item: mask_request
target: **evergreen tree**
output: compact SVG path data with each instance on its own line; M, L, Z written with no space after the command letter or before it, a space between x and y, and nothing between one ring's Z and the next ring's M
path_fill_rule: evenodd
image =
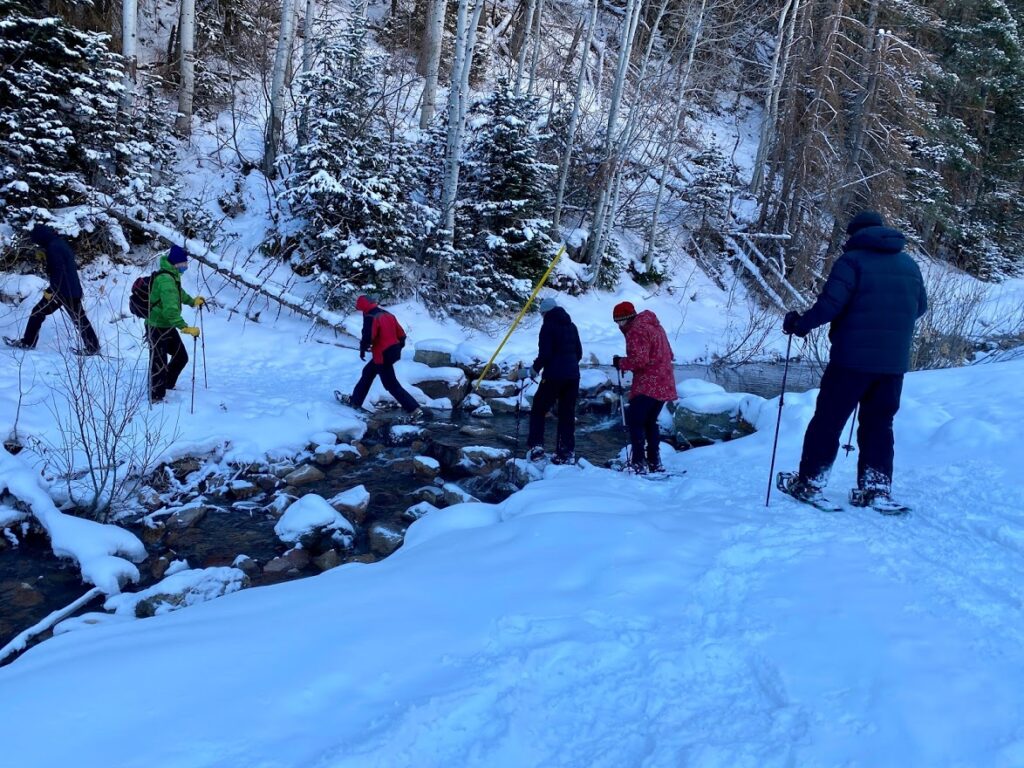
M413 260L419 251L428 213L426 207L409 200L418 168L409 146L387 137L377 123L376 104L381 91L378 76L379 58L367 49L367 20L353 13L339 35L324 34L318 53L321 63L302 82L302 106L308 118L308 140L294 150L292 161L297 170L288 181L286 196L303 227L299 236L299 263L314 271L325 290L329 304L347 303L355 294L370 292L383 295L397 295L409 289Z
M33 219L46 219L59 209L82 206L75 211L81 225L88 229L101 220L104 226L112 226L107 217L88 207L99 202L98 193L128 204L147 207L157 200L171 197L154 188L151 172L152 163L166 162L170 151L160 114L168 112L150 98L141 99L130 116L118 111L125 73L122 58L108 48L109 36L78 30L56 17L36 18L14 0L0 0L0 104L0 222L17 226Z
M528 296L534 282L540 277L555 252L549 236L550 182L554 168L539 161L539 137L536 131L537 103L533 96L516 95L508 82L501 81L493 92L474 106L469 122L477 127L470 139L465 162L466 174L460 207L456 242L462 262L448 277L459 275L470 303L505 311L517 308Z

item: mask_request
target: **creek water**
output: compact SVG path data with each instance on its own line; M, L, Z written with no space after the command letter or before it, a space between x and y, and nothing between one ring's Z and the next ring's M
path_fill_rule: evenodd
M488 419L475 418L462 411L438 413L426 426L427 435L416 448L391 446L387 431L399 414L389 412L374 418L363 442L372 454L354 463L338 463L324 470L325 479L301 488L300 493L316 493L326 498L362 484L372 496L367 517L345 559L366 557L369 551L368 529L377 522L402 530L410 524L403 512L429 494L424 489L438 486L441 481L422 478L413 471L412 457L421 453L441 460L443 481L453 481L467 492L484 501L498 502L516 489L505 471L481 478L451 469L451 456L461 447L484 446L509 449L521 459L525 453L529 414L523 413L517 426L515 415L499 413ZM156 581L150 568L155 558L186 559L192 568L229 565L242 553L263 564L286 550L273 531L277 517L266 509L274 494L265 492L241 502L224 497L207 497L208 513L197 523L187 529L169 532L155 542L140 523L123 523L146 541L151 557L139 566L143 577L139 589ZM19 545L0 549L0 646L56 609L70 603L86 590L75 567L54 557L44 536L38 534L25 537ZM577 455L600 467L616 457L628 440L617 409L595 411L582 408L577 419ZM754 363L729 370L700 365L676 366L677 379L698 378L719 384L730 391L742 391L769 397L778 395L783 373L782 364ZM787 391L803 391L817 385L819 374L811 365L791 363L787 379ZM555 423L550 417L546 427L547 446L553 446ZM311 564L300 575L314 575L320 571ZM255 577L252 584L267 583L273 579Z

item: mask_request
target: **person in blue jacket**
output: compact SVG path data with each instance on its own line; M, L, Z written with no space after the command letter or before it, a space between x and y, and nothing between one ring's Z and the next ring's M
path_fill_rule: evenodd
M554 299L546 298L539 304L543 320L539 336L538 354L531 368L520 371L520 378L542 377L531 407L528 440L529 449L527 457L536 462L544 457L545 418L548 411L557 404L557 432L556 453L551 463L560 464L573 463L575 459L575 411L580 379L579 363L583 353L578 331L566 310L558 306Z
M99 340L85 312L82 301L83 293L73 252L67 242L50 226L36 224L30 234L30 239L40 248L44 258L49 284L41 299L33 308L23 336L20 340L4 337L5 342L11 346L24 349L34 349L43 323L46 317L61 309L70 316L81 337L83 347L73 350L79 354L90 355L98 354L100 347Z
M909 369L915 322L927 309L926 291L920 270L914 259L903 250L907 240L901 232L885 226L880 213L864 210L853 217L847 228L848 239L814 305L802 315L794 311L784 316L783 331L802 337L817 327L831 322L829 334L831 345L830 359L823 376L813 418L806 431L799 470L788 490L799 498L820 495L838 451L842 429L855 408L860 405L857 436L859 450L858 485L865 503L890 497L894 454L893 419L900 405L904 375Z

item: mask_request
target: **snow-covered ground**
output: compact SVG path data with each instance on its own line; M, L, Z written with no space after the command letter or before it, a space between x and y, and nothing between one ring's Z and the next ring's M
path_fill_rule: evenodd
M5 726L4 752L20 766L322 766L840 766L1018 766L1024 764L1024 491L1019 423L1024 419L1023 361L909 375L897 424L896 492L915 509L908 518L889 518L854 508L831 516L776 496L766 510L764 496L777 402L767 401L756 414L757 435L671 457L670 467L686 475L658 483L598 469L550 468L547 476L499 505L467 504L431 512L410 528L405 546L381 563L346 565L311 579L243 591L171 615L68 632L44 643L0 671L0 720ZM778 466L793 468L814 400L814 392L786 398ZM838 460L830 488L838 499L853 482L855 456Z

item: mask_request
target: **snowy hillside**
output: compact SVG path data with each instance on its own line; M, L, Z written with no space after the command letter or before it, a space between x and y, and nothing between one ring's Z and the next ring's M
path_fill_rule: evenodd
M1018 424L1024 416L1023 362L908 375L903 407L896 421L896 493L915 508L905 519L852 508L830 516L776 496L766 510L764 494L777 401L761 406L755 436L670 457L669 468L686 474L660 483L593 468L556 468L500 505L464 504L433 513L411 526L404 548L378 565L346 565L316 578L239 593L168 616L69 632L48 641L0 671L0 721L5 724L5 750L21 766L330 766L781 766L785 765L1012 766L1024 764L1024 628L1020 620L1024 566L1024 486ZM780 444L780 467L793 467L814 400L814 392L787 398ZM837 498L854 482L854 457L839 460L830 487Z

